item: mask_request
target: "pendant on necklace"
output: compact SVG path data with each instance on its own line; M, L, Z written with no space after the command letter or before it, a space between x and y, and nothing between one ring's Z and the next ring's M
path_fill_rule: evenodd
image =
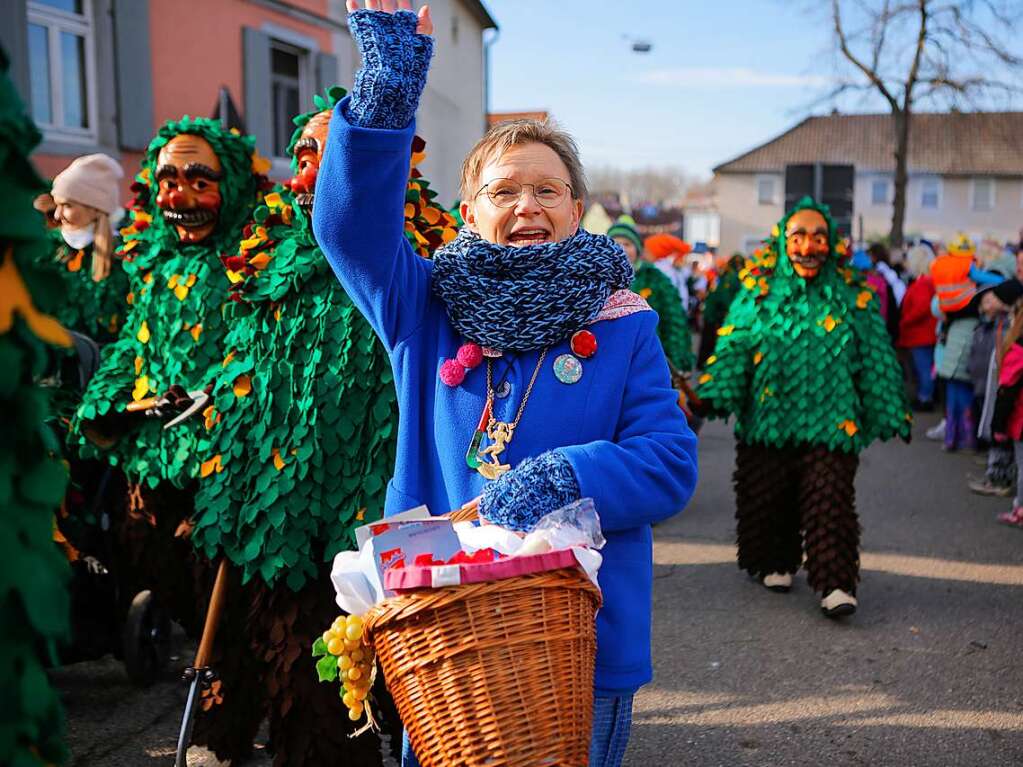
M493 481L511 469L510 464L501 463L500 456L504 451L507 445L512 439L515 426L510 423L496 421L491 419L486 430L487 437L492 443L478 452L479 465L475 468L483 477ZM484 459L490 458L489 463Z
M474 470L478 470L480 465L480 459L478 453L487 426L491 417L491 403L489 398L486 403L479 422L474 433L465 456L466 463L469 468Z

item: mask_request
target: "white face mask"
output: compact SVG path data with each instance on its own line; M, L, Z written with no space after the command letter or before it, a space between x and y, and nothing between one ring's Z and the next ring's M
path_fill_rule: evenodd
M95 222L86 227L82 228L75 228L64 225L61 226L61 233L64 240L69 247L76 250L84 249L93 243L95 235Z

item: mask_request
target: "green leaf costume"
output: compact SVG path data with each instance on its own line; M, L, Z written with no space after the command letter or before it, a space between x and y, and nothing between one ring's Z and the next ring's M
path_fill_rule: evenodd
M0 48L0 186L3 190L0 211L0 406L5 414L0 429L0 580L0 688L3 699L0 721L0 764L22 767L66 762L62 706L46 675L43 663L56 661L55 644L70 639L67 563L52 539L54 519L68 478L60 458L58 442L45 422L48 417L48 396L35 382L44 373L52 345L70 346L70 339L59 323L39 310L50 311L63 300L60 283L38 271L48 249L42 217L32 208L32 199L47 188L26 158L41 137L26 114L9 77L7 56Z
M104 457L121 468L130 479L155 487L163 480L181 488L198 475L203 441L202 433L189 424L166 430L158 418L149 420L105 450L98 450L82 432L83 423L113 413L123 412L129 402L163 394L174 384L189 390L201 388L209 381L208 369L221 359L220 346L225 329L222 310L230 285L218 255L235 250L241 229L258 199L260 180L254 169L254 139L225 130L214 120L187 117L164 125L149 146L136 187L140 197L129 226L122 228L124 268L130 279L129 312L117 340L104 349L101 366L84 395L72 428L83 457ZM185 132L206 139L222 163L223 177L220 188L223 200L215 230L203 242L192 244L181 243L173 227L164 221L152 192L158 153L172 138Z
M820 607L831 618L856 611L855 591L859 578L860 525L856 514L854 482L859 452L876 438L909 437L911 422L899 366L873 292L841 262L835 227L826 208L805 197L779 224L754 262L740 273L742 287L719 330L715 354L708 358L698 393L714 415L737 415L735 483L738 565L772 589L787 590L792 574L805 564L809 586L825 595ZM796 272L787 254L785 231L789 218L800 211L816 211L827 224L828 255L815 277L805 279Z
M736 414L736 436L744 442L778 447L795 444L812 444L856 454L874 440L910 435L911 417L905 396L901 371L878 309L875 293L835 257L834 229L826 209L805 198L779 225L753 264L741 273L742 287L719 331L715 354L707 360L706 372L700 381L699 396L719 415ZM817 277L807 280L797 275L785 253L784 229L789 216L803 209L814 209L824 214L832 234L832 252Z
M229 260L235 279L244 274L236 293L242 300L232 305L222 364L217 366L214 402L205 417L210 443L203 455L202 481L196 501L195 545L210 559L222 551L242 570L245 582L257 574L270 587L282 576L293 590L299 590L339 551L355 547L354 528L382 516L386 485L393 471L397 426L397 406L389 358L373 331L349 299L315 241L309 216L295 201L291 192L282 188L267 197L246 229L239 256ZM451 216L431 202L434 194L415 170L406 195L407 234L413 247L427 253L455 232ZM297 117L290 152L308 121L322 109ZM321 104L328 109L344 91L335 88ZM413 150L422 158L422 141Z
M657 333L667 358L678 371L690 371L695 363L688 319L677 290L666 275L649 262L637 261L631 290L645 298L650 306L659 315Z
M127 310L128 278L119 258L113 258L109 275L98 283L92 279L92 255L94 246L90 245L77 252L65 243L58 227L48 231L52 255L43 261L44 267L63 282L65 298L54 315L65 327L83 334L102 345L116 339Z

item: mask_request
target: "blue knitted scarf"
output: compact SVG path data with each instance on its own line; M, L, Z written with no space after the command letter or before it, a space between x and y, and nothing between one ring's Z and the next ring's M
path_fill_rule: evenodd
M633 269L620 246L608 237L580 230L572 236L558 242L520 247L503 246L484 240L477 234L464 227L455 240L437 251L434 257L433 290L445 304L448 316L454 327L465 339L493 349L516 352L551 346L584 326L598 314L611 293L629 286L633 278Z

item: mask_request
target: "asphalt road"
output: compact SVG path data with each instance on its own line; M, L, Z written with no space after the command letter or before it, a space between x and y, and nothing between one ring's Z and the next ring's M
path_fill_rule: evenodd
M626 766L681 765L688 767L779 767L791 765L870 765L874 767L994 767L1023 764L1023 532L998 525L993 518L1009 501L979 498L966 490L965 474L982 472L971 454L945 455L922 434L936 419L927 416L918 425L915 443L875 445L863 455L856 489L864 530L861 610L846 622L828 622L801 576L789 595L770 594L735 567L733 542L732 437L725 425L712 423L701 433L699 490L687 511L656 529L654 619L655 681L638 695ZM175 675L193 650L179 640L176 661L161 682L144 692L132 688L113 658L57 669L52 676L65 697L74 765L93 767L162 767L171 764L185 690ZM259 750L251 765L262 767L270 760Z

